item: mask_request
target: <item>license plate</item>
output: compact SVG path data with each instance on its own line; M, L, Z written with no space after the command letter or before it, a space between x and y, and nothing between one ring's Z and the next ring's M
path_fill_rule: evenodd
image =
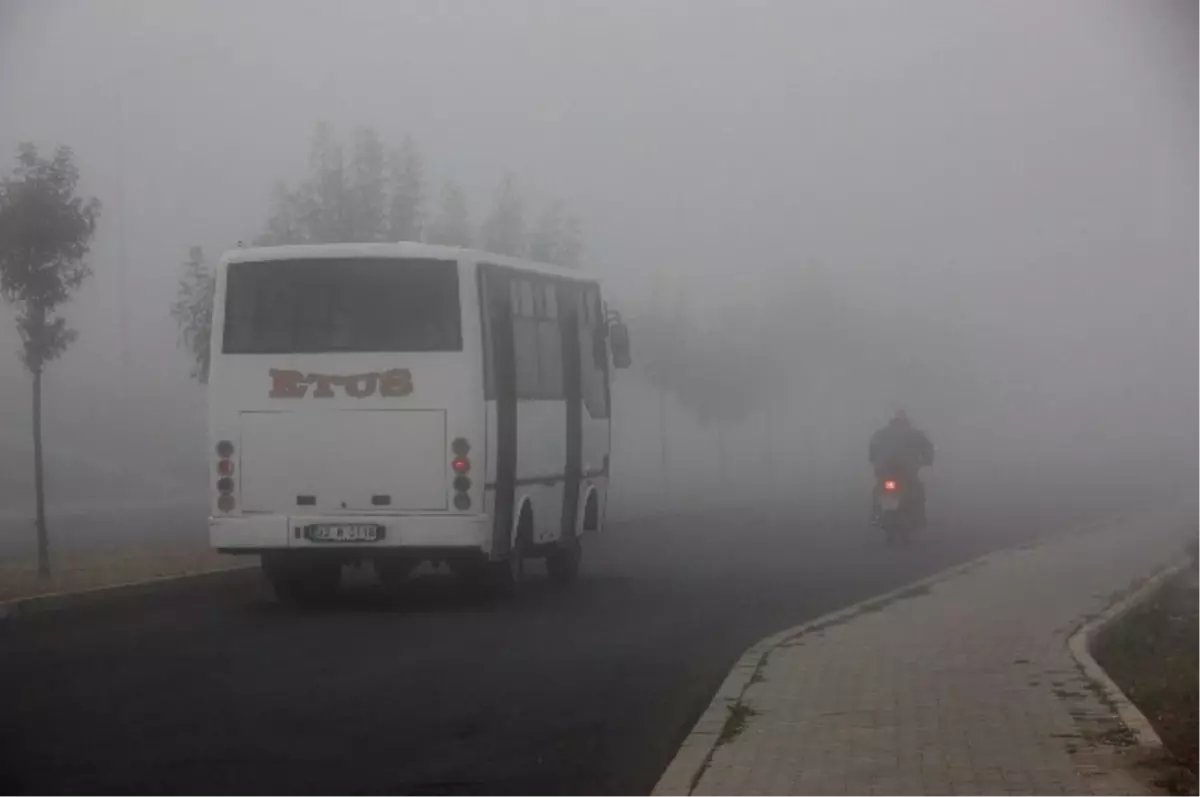
M900 505L900 496L895 494L886 494L880 497L880 505L882 510L887 511L895 511L899 509Z
M328 543L373 543L385 538L385 527L375 524L315 524L305 527L305 535L311 542Z

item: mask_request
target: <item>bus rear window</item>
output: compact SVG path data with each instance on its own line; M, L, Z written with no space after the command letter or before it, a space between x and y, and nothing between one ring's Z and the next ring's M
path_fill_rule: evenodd
M457 267L455 261L419 259L369 258L325 258L236 263L228 267L222 352L232 354L273 353L462 351L462 344Z

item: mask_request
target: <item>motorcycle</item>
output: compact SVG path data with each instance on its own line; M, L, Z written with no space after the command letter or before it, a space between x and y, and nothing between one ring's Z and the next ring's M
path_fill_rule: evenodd
M910 492L904 480L897 476L888 476L880 480L878 492L878 513L876 523L885 532L887 543L906 542L918 528L920 524L915 507L909 499Z

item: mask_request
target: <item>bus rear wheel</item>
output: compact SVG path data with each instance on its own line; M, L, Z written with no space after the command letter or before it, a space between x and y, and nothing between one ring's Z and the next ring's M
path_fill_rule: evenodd
M579 574L582 556L582 546L579 537L572 535L568 540L561 541L558 547L546 557L547 574L550 580L557 584L567 584L576 580Z
M525 562L528 549L528 536L524 533L518 533L513 547L504 559L499 561L491 561L483 558L466 561L453 566L456 573L472 591L489 596L500 597L514 595L525 578Z
M338 560L329 561L278 554L263 555L262 565L264 574L271 585L277 597L282 603L299 606L313 606L326 601L336 593L340 585L342 564Z
M408 583L412 573L421 562L410 557L392 556L378 558L374 563L374 567L377 578L386 591L401 591Z

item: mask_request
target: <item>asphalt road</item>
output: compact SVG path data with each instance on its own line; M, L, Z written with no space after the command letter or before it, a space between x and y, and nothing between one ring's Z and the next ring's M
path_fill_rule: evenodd
M390 598L368 586L355 588L327 610L304 613L279 606L252 573L239 573L158 593L0 621L0 789L8 793L647 793L737 657L760 637L983 553L1089 517L1103 517L1129 500L1113 491L1076 489L1070 495L984 490L951 498L931 494L933 528L909 550L889 549L864 524L864 496L824 494L775 511L731 511L622 523L588 546L582 580L565 592L538 581L514 600L481 604L465 597L447 576L422 577L400 598Z

